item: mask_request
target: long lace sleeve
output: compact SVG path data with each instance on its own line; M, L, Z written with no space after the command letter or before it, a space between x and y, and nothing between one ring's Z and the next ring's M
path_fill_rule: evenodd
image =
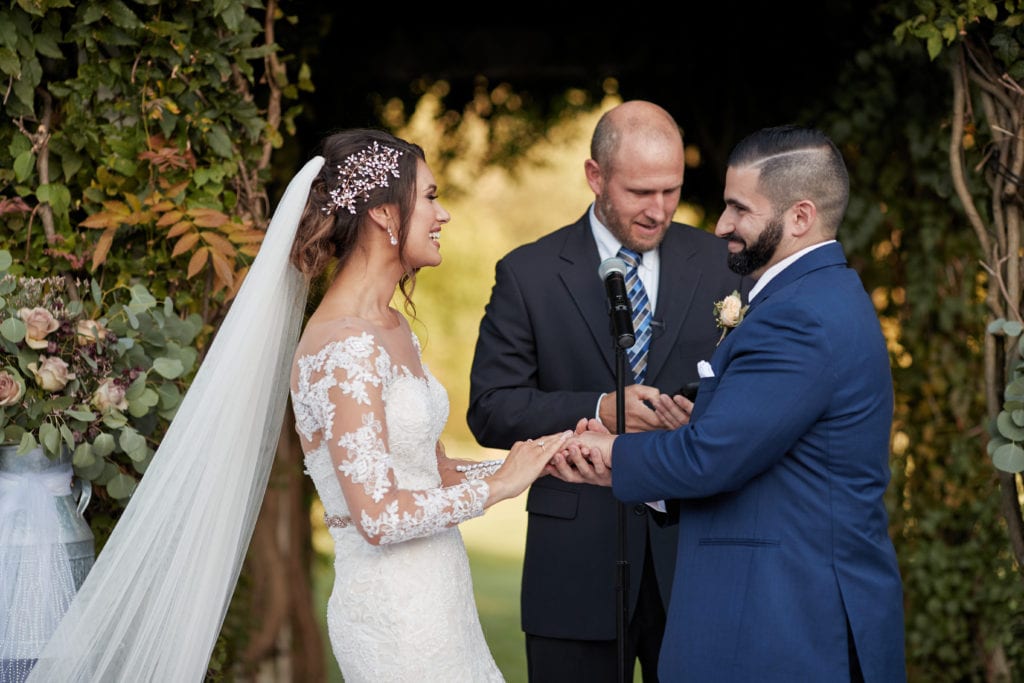
M365 332L328 343L318 354L299 358L298 388L293 394L298 433L312 447L327 448L351 521L371 544L388 544L425 536L482 514L490 490L485 480L468 480L453 486L442 487L433 448L447 414L446 396L443 416L432 415L431 377L419 377L403 367L395 367L386 351L375 343L373 336ZM408 487L402 479L417 483L430 482L433 486ZM399 401L389 410L389 401Z

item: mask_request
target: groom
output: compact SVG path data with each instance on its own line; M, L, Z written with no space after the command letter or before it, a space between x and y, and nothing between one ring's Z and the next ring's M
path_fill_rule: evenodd
M620 501L667 500L678 518L679 540L675 578L659 664L660 681L838 681L897 682L906 680L901 581L882 499L889 480L889 441L893 408L893 389L887 350L872 303L835 238L848 200L849 178L838 148L820 131L789 126L758 131L739 143L730 156L725 189L725 208L715 232L729 243L729 268L756 279L745 315L702 367L701 384L689 425L677 429L613 436L593 420L551 468L566 481L610 485Z

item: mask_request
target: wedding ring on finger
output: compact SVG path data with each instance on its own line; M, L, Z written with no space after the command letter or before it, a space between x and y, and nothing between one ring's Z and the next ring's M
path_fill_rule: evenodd
M543 447L545 443L544 440L540 440L534 443L538 447Z

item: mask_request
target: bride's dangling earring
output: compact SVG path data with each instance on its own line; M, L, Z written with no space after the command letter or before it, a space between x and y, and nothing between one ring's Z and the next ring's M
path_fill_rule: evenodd
M391 245L395 246L398 244L398 240L393 232L390 223L386 229L389 236Z

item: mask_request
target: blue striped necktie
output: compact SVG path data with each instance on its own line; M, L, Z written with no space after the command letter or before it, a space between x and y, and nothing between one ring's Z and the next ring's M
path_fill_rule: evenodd
M642 384L645 378L648 352L652 335L651 326L652 315L650 302L643 284L638 275L638 265L642 260L642 255L623 247L619 250L618 255L627 265L625 283L632 310L635 341L634 345L627 350L627 356L637 384Z

